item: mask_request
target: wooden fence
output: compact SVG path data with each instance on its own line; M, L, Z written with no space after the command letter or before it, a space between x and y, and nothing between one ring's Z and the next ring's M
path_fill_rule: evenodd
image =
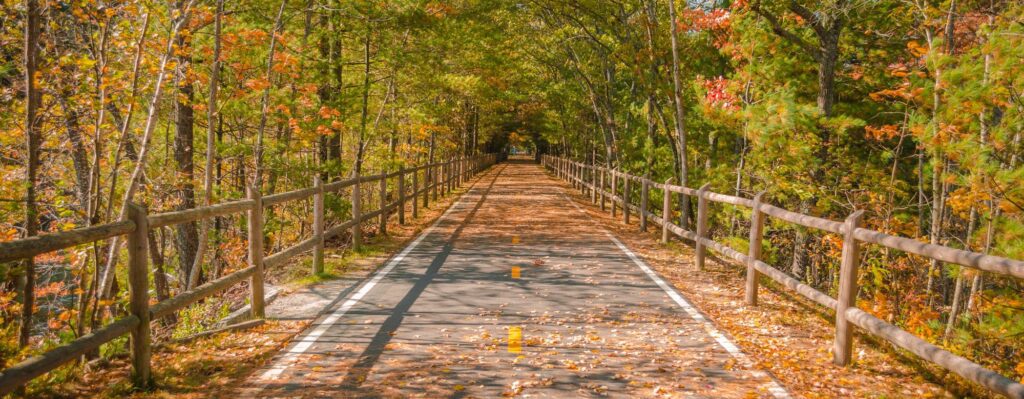
M151 354L150 321L169 315L191 304L225 290L249 278L251 313L254 318L264 318L264 270L283 264L293 257L308 251L314 250L313 272L323 272L324 241L351 229L352 243L355 248L362 244L362 223L377 219L380 231L386 231L388 218L397 211L399 224L405 224L406 202L411 202L412 217L418 217L420 197L424 207L468 180L473 175L497 162L496 156L489 154L470 158L463 158L384 173L322 184L319 177L315 178L312 187L265 196L252 187L248 191L248 198L195 209L150 215L141 206L130 204L127 219L117 222L0 243L0 263L20 260L38 255L120 236L126 236L128 259L128 283L130 302L128 315L73 341L0 371L0 396L13 391L34 378L75 359L124 334L131 334L132 381L138 388L145 388L151 383ZM229 274L151 306L149 300L148 234L150 229L196 221L244 212L248 215L248 267ZM312 197L314 202L312 237L264 258L263 231L263 209L267 207L287 202L304 200ZM325 193L338 193L351 186L352 218L326 231L323 208ZM361 186L378 182L381 192L379 208L371 212L363 212ZM389 179L395 179L393 195L398 198L389 204L387 192ZM406 182L411 177L411 189Z
M855 211L842 222L796 213L771 205L764 200L763 192L750 199L711 192L707 184L698 189L658 182L599 166L589 165L563 158L545 155L541 163L560 178L566 180L586 194L604 210L609 201L613 217L620 206L624 223L629 224L632 211L638 213L641 231L647 231L648 220L662 226L662 241L667 243L669 232L695 242L695 264L703 270L706 248L710 248L746 267L745 301L749 305L757 305L759 277L763 275L823 306L835 311L834 363L841 366L849 365L852 357L853 326L860 327L866 333L879 337L926 360L997 393L1013 398L1024 398L1024 385L926 341L857 307L856 303L860 245L865 243L874 244L944 262L957 264L995 274L1024 279L1024 261L1010 259L921 242L913 239L895 236L860 227L864 211ZM764 220L767 215L794 224L837 234L843 237L838 296L833 298L760 260ZM708 205L709 201L751 209L751 225L748 252L744 254L708 238ZM696 231L689 231L671 222L672 192L697 198ZM649 210L650 193L653 188L663 192L662 215L656 215ZM635 191L639 191L639 199L632 198Z

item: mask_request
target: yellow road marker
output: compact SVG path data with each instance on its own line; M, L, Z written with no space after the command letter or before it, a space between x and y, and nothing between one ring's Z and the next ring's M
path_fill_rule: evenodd
M512 239L512 244L519 244L520 242L520 237L518 236L513 236Z
M511 277L514 279L519 279L521 276L521 270L519 266L513 266L511 270Z
M522 331L521 327L509 327L508 348L508 353L520 353L522 345Z

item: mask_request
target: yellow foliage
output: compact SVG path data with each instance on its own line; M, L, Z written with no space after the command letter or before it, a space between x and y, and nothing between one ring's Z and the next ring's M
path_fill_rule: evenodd
M928 53L929 50L915 41L910 41L907 43L907 47L911 54L917 57L921 57Z

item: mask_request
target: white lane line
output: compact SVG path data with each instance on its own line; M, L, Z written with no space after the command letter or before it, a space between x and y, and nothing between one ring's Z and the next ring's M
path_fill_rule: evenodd
M285 356L276 362L260 376L258 380L270 380L276 378L317 342L320 337L325 333L366 295L385 277L439 225L441 221L445 220L451 212L460 206L465 198L469 196L468 190L438 218L429 228L424 231L410 244L387 264L384 268L380 270L354 294L345 302L307 334L298 339L294 345L284 352Z
M767 373L756 368L752 360L744 353L709 320L695 307L659 276L639 257L608 231L602 227L597 227L624 253L679 306L694 320L701 323L707 333L724 349L756 378L764 378L770 381L763 385L776 399L787 399L791 398L787 391L773 378ZM596 225L597 223L588 213L565 194L563 189L562 196L580 212L586 215Z

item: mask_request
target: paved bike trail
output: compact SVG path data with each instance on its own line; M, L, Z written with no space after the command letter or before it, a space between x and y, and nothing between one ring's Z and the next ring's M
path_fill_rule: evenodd
M511 161L491 168L435 223L356 289L350 291L271 361L248 378L239 389L242 397L433 397L789 397L768 374L756 369L728 338L618 240L593 221L565 194L571 190L532 163Z

